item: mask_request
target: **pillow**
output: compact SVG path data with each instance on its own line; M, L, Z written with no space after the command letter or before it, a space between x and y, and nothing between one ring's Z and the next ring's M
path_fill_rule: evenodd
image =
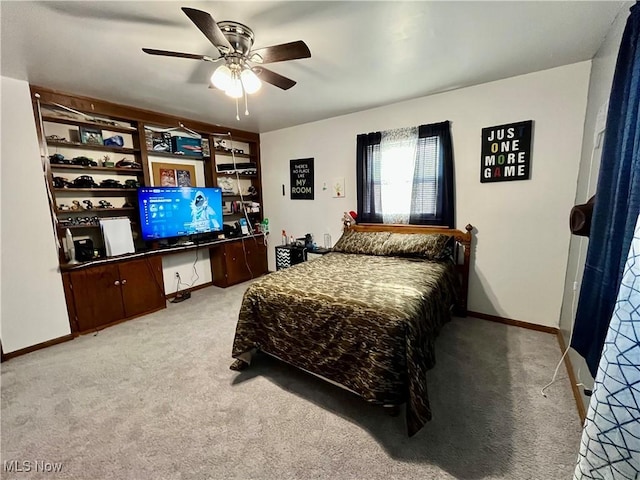
M370 255L384 255L383 248L385 242L391 234L388 232L360 232L352 230L345 230L343 234L334 246L333 251L345 253L363 254Z
M442 260L451 255L453 243L453 237L442 234L414 234L392 233L382 247L382 255L397 256L419 257L431 260Z

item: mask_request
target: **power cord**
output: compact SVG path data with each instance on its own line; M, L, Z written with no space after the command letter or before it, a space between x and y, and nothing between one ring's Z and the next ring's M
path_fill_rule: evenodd
M240 202L245 222L246 221L248 233L252 236L257 246L258 242L254 235L254 229L248 214L247 208L242 190L240 181L241 179L237 166L232 136L230 131L226 134L221 134L218 136L225 136L229 138L230 146L230 150L236 182L238 189L238 193L240 197ZM248 260L245 242L245 238L241 236L241 241L246 268L249 272L251 278L255 278ZM267 232L263 237L263 244L267 247ZM263 208L261 204L259 208Z
M231 133L229 135L231 146L231 153L234 170L238 188L239 195L241 200L241 206L246 223L249 234L253 236L254 232L253 227L249 218L240 183L240 176L237 168L236 161L235 153ZM245 238L241 236L241 241L242 245L244 258L246 267L249 272L251 278L253 279L254 277L253 273L248 261L247 253L245 243ZM257 246L257 241L254 236L253 238Z
M571 333L568 344L556 367L551 381L541 389L541 393L545 398L547 397L545 390L555 382L560 366L563 362L571 346L572 339L574 330L572 325ZM579 267L577 267L574 278L571 311L572 318L575 320L576 308L575 310L576 294L578 281ZM587 198L590 198L591 178L595 153L600 147L596 145L592 150L590 161L590 165L587 188ZM582 382L575 384L578 387L582 386L585 395L589 396L593 393L591 390L586 388ZM583 244L583 238L581 236L579 246L579 257L581 256ZM581 265L579 261L577 265Z
M196 248L195 253L195 257L194 261L192 265L193 273L191 279L191 284L182 282L181 277L179 272L176 272L177 283L176 286L176 292L174 298L169 302L174 303L179 303L190 298L191 296L191 291L180 292L180 286L182 285L188 288L192 288L195 283L199 280L199 275L197 271L196 264L198 260L198 248Z

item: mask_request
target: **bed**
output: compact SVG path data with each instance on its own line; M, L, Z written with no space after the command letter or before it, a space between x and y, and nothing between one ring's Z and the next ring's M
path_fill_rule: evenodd
M236 359L231 369L241 370L249 366L252 353L259 350L348 389L370 402L394 408L406 402L407 433L413 437L432 417L427 391L427 371L435 365L434 342L444 324L450 319L452 309L457 315L466 316L466 308L472 227L468 225L465 232L444 228L398 225L355 225L345 230L333 251L317 259L266 275L251 284L244 293L231 354Z

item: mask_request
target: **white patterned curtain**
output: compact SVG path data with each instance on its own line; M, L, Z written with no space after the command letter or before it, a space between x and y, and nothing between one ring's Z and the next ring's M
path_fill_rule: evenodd
M640 217L638 217L615 307L606 338L596 377L595 384L582 436L580 452L574 476L576 480L592 479L633 480L640 479Z
M418 140L418 127L407 127L382 132L380 147L381 163L381 200L384 223L408 224L411 210L411 198L414 175L416 152Z

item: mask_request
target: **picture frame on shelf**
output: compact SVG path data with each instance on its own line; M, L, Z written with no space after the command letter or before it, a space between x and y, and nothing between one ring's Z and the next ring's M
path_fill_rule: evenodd
M79 127L80 140L82 144L95 145L103 145L102 131L99 129L83 127Z
M153 185L156 186L181 187L193 187L197 186L197 181L196 177L195 166L191 165L168 163L152 162L153 180Z

